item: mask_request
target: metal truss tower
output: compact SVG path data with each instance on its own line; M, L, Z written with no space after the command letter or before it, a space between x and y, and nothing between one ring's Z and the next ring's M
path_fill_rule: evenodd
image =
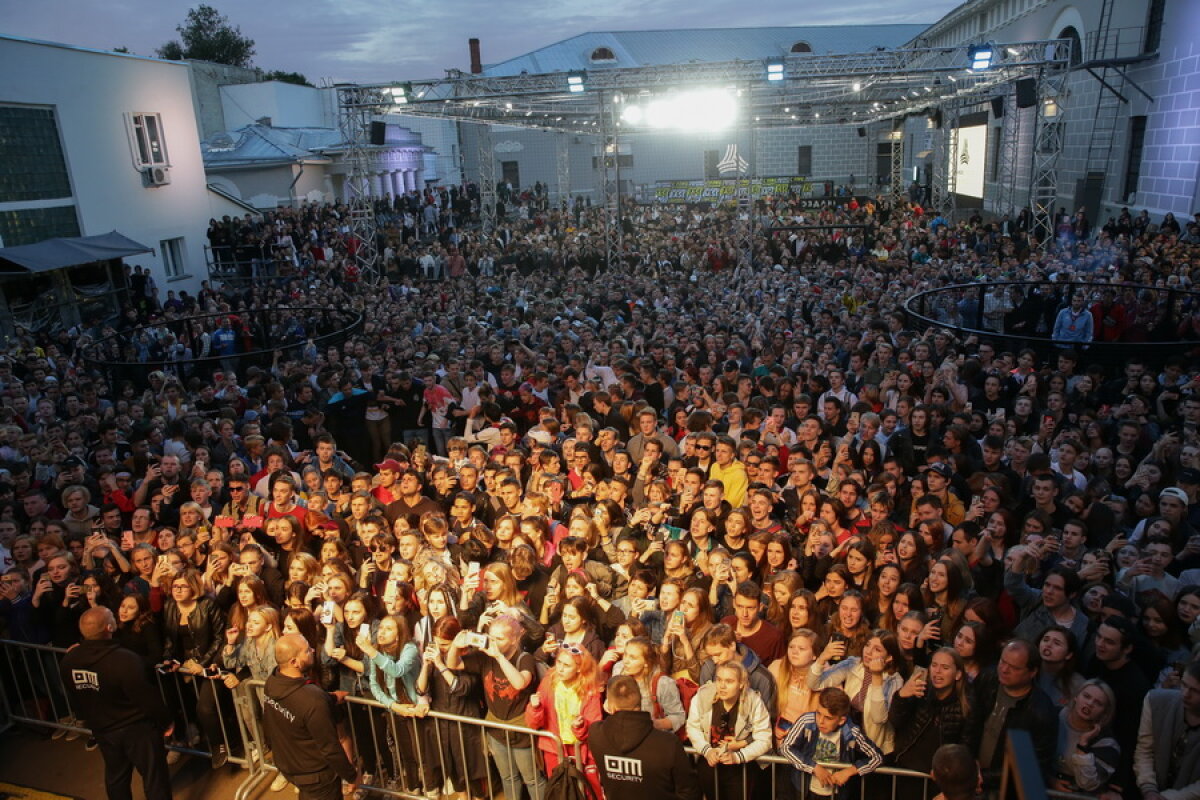
M624 255L620 180L620 153L618 131L619 110L612 93L602 92L600 96L599 124L600 136L598 161L605 227L605 261L607 269L612 269Z
M995 212L1015 216L1019 199L1020 171L1022 161L1021 154L1022 119L1025 110L1017 106L1015 85L1008 88L1003 99L1003 124L1000 132L1001 140L995 173L997 177L998 191L995 200Z
M889 182L890 197L894 205L899 205L906 190L904 185L903 166L903 148L904 138L903 134L904 126L903 120L895 120L892 125L889 134L890 175Z
M377 87L362 87L354 85L340 85L336 87L339 105L339 127L345 149L345 158L349 168L346 179L351 232L358 242L354 257L362 282L373 285L383 278L377 246L377 226L373 200L371 196L371 179L375 148L370 143L370 128L373 117L387 108L383 95L384 91Z
M569 207L570 196L571 192L570 183L570 133L559 133L556 137L556 173L558 206L564 208Z
M495 158L491 133L491 125L479 123L476 127L476 135L480 208L481 233L489 236L495 229L497 220L496 207L498 197L495 167Z
M1067 97L1066 85L1068 72L1043 72L1038 81L1038 104L1036 110L1036 123L1032 162L1030 197L1033 230L1041 242L1053 236L1055 205L1058 194L1058 161L1064 145L1063 119Z

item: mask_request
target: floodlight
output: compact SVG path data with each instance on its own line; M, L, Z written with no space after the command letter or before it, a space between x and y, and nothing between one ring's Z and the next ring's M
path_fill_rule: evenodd
M984 71L991 68L994 55L994 50L992 45L973 45L968 50L971 69L977 71Z
M585 85L586 71L574 71L567 74L567 82L568 88L571 93L583 93L585 90Z
M393 103L397 105L408 104L408 96L411 91L411 84L403 84L401 85L389 87L388 91L391 95Z
M666 128L689 131L714 131L726 128L735 120L737 113L737 103L735 98L728 90L700 90L675 93L647 101L641 106L629 105L622 114L622 119L631 124L644 124L652 128Z
M769 82L783 81L784 77L785 63L781 60L767 61L766 68L766 77Z
M857 92L861 90L861 83L855 81L852 85L852 91Z

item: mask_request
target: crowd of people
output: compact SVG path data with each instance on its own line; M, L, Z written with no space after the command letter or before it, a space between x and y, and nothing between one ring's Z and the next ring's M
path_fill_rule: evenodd
M942 744L967 743L989 791L997 788L1008 730L1028 731L1048 787L1095 796L1174 800L1200 794L1200 449L1200 349L1147 350L1115 371L1091 362L1087 345L1140 331L1138 341L1200 341L1200 305L1166 291L1200 279L1200 249L1175 226L1062 230L1040 242L1022 219L948 221L915 205L846 197L819 209L786 197L756 207L756 244L744 251L736 208L627 207L621 258L606 264L601 212L579 203L564 209L515 197L506 223L488 236L454 226L452 208L429 227L385 226L380 243L389 280L371 287L358 280L345 207L312 205L214 224L220 241L268 241L277 252L253 286L214 286L163 309L151 291L130 292L127 318L50 336L26 332L0 360L0 634L17 642L73 646L85 611L104 606L116 613L115 638L168 680L199 687L173 693L179 744L205 742L216 767L230 758L231 692L273 674L278 637L299 633L317 654L302 671L335 697L366 696L417 722L396 726L361 704L341 704L340 733L363 783L480 798L493 768L508 798L542 797L558 749L475 731L467 744L493 761L458 759L427 710L551 731L600 785L588 727L605 716L605 685L626 677L610 710L638 708L694 750L697 785L710 800L792 792L790 782L766 782L755 760L776 753L795 766L796 790L837 797L884 765L929 773ZM220 367L193 368L144 349L145 375L96 373L82 360L87 344L125 326L147 340L187 345L210 334L186 321L188 313L223 314L221 332L288 306L356 311L364 325L341 346L319 349L294 330L270 364L239 362L240 338L223 334ZM902 299L925 288L1006 280L1047 281L1024 335L1058 338L1058 348L1011 350L984 336L955 334L969 314L953 303L942 310L948 328L909 331ZM1014 318L1001 299L979 311L997 334ZM1057 336L1062 313L1091 329L1091 337ZM898 797L923 797L924 783L897 781Z

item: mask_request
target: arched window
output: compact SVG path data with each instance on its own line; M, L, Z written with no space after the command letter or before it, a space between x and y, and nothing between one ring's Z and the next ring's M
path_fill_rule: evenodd
M1080 35L1074 26L1068 26L1059 32L1056 38L1070 40L1071 46L1069 64L1073 67L1081 64L1082 54L1082 47Z
M792 53L812 53L812 46L806 41L797 41L791 46L790 51Z
M616 57L613 51L607 47L597 47L592 52L590 56L590 61L594 63L601 62L609 62L616 61Z

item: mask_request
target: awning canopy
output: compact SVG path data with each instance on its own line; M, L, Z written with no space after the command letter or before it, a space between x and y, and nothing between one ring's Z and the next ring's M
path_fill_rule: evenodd
M0 248L0 272L13 273L42 273L73 266L145 253L153 253L153 249L137 242L113 230L106 234L85 237L48 239L35 244Z

